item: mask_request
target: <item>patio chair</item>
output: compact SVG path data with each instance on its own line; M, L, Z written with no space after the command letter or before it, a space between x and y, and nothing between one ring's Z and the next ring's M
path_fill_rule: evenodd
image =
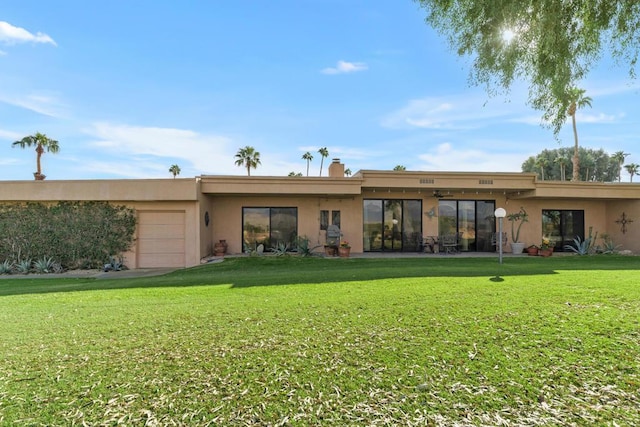
M458 233L452 233L450 234L445 234L439 237L439 241L442 248L444 254L458 253Z

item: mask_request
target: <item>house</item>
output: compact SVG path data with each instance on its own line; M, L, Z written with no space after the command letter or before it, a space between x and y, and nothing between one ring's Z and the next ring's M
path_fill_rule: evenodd
M224 239L228 245L227 253L235 254L262 244L267 248L282 242L294 247L297 236L308 238L311 246L321 247L326 241L326 230L331 225L337 225L354 253L375 251L414 252L421 250L424 237L459 232L461 250L467 252L495 252L492 235L496 230L495 208L502 207L510 214L525 208L530 220L522 228L520 240L527 245L540 243L543 235L551 237L559 251L577 236L585 238L591 228L601 236L604 232L620 247L640 254L640 183L620 183L539 181L535 174L523 173L386 171L362 170L350 177L344 177L344 166L339 159L332 159L328 177L281 177L204 175L188 179L33 181L5 181L0 186L0 202L104 201L128 206L136 210L138 223L135 245L125 256L127 265L132 268L194 266L211 253L214 243ZM504 226L511 243L509 222Z

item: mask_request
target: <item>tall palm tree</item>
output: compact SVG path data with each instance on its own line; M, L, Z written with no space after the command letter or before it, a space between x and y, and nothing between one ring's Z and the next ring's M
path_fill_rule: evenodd
M579 170L579 147L576 123L576 113L577 109L587 106L591 107L592 98L585 96L585 90L573 87L568 90L567 95L570 103L567 114L572 118L572 124L574 136L574 149L573 162L572 181L580 181Z
M397 165L392 169L395 171L406 171L406 167L403 165Z
M566 179L565 176L565 169L568 162L567 158L563 156L559 156L554 159L554 163L558 163L560 170L560 180L563 181Z
M544 157L540 156L538 156L535 163L538 168L540 169L541 175L541 180L544 181L545 179L545 168L548 164L548 160Z
M308 178L309 174L309 168L310 162L313 158L313 156L310 152L306 152L302 157L303 160L306 160L307 164L307 168L306 175Z
M629 154L630 153L626 153L623 151L616 151L612 156L612 160L618 163L618 182L621 182L621 172L625 159Z
M174 180L178 174L179 175L181 171L180 167L176 164L174 164L169 168L169 172L173 174Z
M240 148L235 156L236 160L235 163L237 166L241 166L246 167L248 176L250 176L250 172L251 168L256 169L259 164L261 164L260 157L260 153L250 146L245 146L244 148Z
M20 140L16 141L12 144L13 147L18 146L22 148L34 146L36 147L37 159L37 169L34 175L35 180L44 180L46 176L42 174L41 167L41 157L45 150L54 154L58 152L60 148L57 140L50 139L44 134L38 132L34 135L27 136Z
M318 149L318 153L320 153L322 157L321 159L320 172L320 176L322 176L322 174L323 162L324 158L328 157L329 155L328 149L325 147Z
M631 163L624 166L624 167L630 175L630 182L633 182L633 176L636 175L640 174L640 165L635 163Z

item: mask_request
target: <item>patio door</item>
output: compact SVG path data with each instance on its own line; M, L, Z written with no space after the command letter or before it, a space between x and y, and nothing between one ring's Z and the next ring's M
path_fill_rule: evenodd
M495 201L467 200L439 200L438 231L439 235L458 233L459 239L459 249L464 252L485 251L489 252L494 250L491 240L491 236L495 229L495 223L493 215L495 208Z
M363 245L364 251L401 251L405 252L418 251L422 242L422 200L392 199L368 199L363 201Z

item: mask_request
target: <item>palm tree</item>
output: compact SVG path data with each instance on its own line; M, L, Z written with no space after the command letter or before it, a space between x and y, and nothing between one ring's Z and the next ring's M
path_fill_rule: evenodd
M621 172L625 159L629 154L630 153L626 153L623 151L618 151L613 154L612 159L613 161L617 162L618 166L618 182L621 182Z
M261 164L260 159L260 153L256 151L253 147L249 146L245 146L244 148L239 149L235 157L236 158L235 165L240 166L246 167L248 175L249 177L251 168L256 169L259 164Z
M303 160L306 160L307 164L307 169L306 176L309 176L309 168L310 162L313 158L313 156L310 152L306 152L302 157Z
M395 171L406 171L406 167L402 165L397 165L392 169Z
M352 175L352 172L349 168L344 171L345 176L349 177L350 176Z
M639 174L640 174L640 165L635 163L631 163L624 166L624 167L630 175L630 182L633 182L633 176Z
M321 159L320 172L320 176L322 176L323 161L325 157L328 157L329 155L328 149L325 147L318 149L318 154L319 152L322 157Z
M560 170L560 180L563 181L565 180L565 168L567 164L568 161L566 157L562 156L559 156L554 159L554 163L558 163Z
M548 164L548 160L544 157L540 156L538 156L535 163L538 168L540 169L541 175L541 180L543 181L545 180L545 176L544 171L545 173L545 168Z
M567 114L572 118L572 124L574 136L574 143L575 141L574 149L573 162L572 181L580 181L579 172L579 147L576 123L576 113L577 109L587 106L591 107L592 98L585 96L585 90L573 87L568 90L567 95L570 103Z
M42 174L41 167L41 157L45 150L54 154L58 152L60 148L57 140L50 139L44 134L37 132L35 135L27 136L20 140L16 141L12 144L13 147L18 146L22 148L36 146L37 160L37 171L33 173L35 180L44 180L46 176Z
M179 175L181 171L180 167L176 164L174 164L169 168L169 172L173 174L174 180L178 174Z
M288 177L301 177L303 176L301 172L297 172L297 174L295 171L291 171L288 175Z

